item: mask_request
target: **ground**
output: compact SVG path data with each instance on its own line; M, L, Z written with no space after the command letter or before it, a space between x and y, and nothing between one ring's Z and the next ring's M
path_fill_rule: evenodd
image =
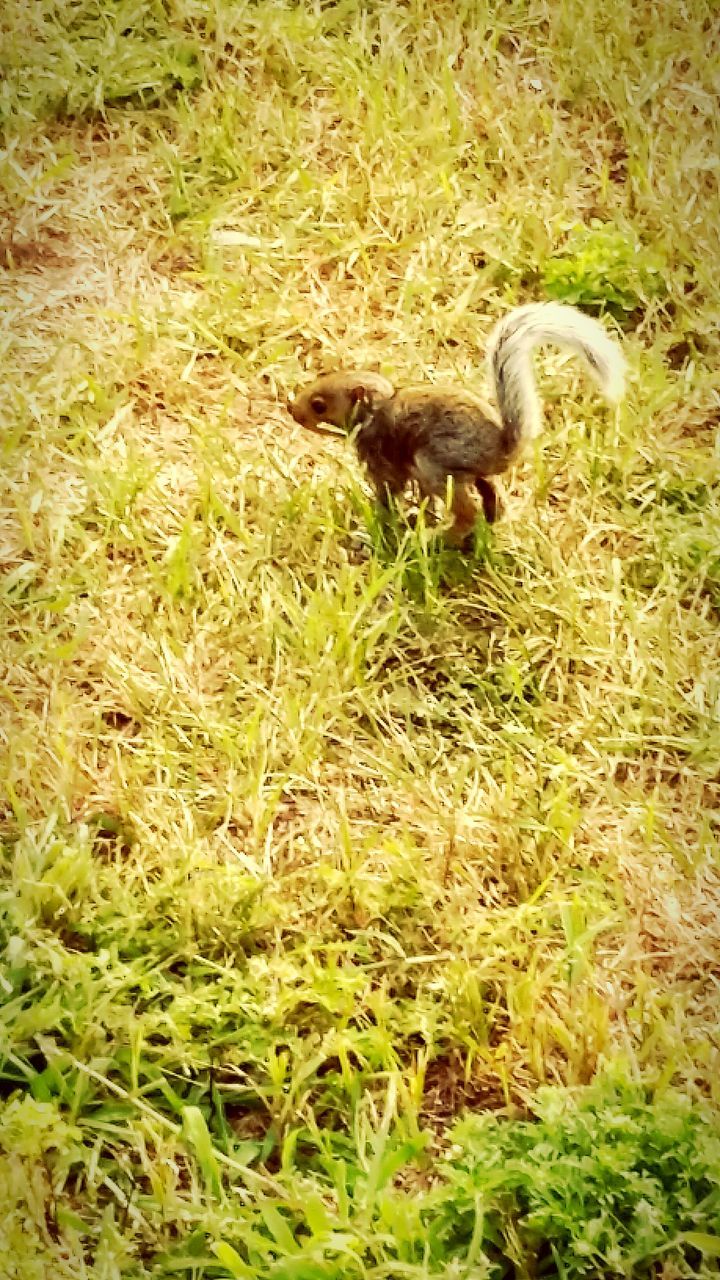
M10 1L2 10L2 302L2 827L1 1243L9 1280L210 1277L713 1276L720 1256L718 819L720 814L720 375L718 371L718 47L710 3L372 2ZM349 445L302 433L283 408L288 394L314 371L353 362L405 381L452 379L487 392L483 350L491 325L514 304L554 296L598 315L623 344L631 368L626 402L609 411L572 359L549 350L536 360L546 428L537 450L505 480L507 516L463 555L443 545L441 524L380 523Z

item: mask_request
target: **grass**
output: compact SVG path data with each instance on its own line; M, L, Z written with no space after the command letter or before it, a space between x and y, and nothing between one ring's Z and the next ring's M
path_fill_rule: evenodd
M2 924L0 1241L7 1280L273 1277L278 1280L522 1277L712 1277L719 1268L718 912L720 511L718 433L716 40L711 3L396 3L34 3L3 6L2 303ZM621 333L632 371L627 403L610 415L571 361L549 351L538 362L548 426L538 451L507 483L509 516L464 556L443 547L432 525L380 527L353 457L341 442L303 435L282 409L285 396L315 368L356 361L405 380L447 377L482 386L484 338L507 307L547 295L575 301Z

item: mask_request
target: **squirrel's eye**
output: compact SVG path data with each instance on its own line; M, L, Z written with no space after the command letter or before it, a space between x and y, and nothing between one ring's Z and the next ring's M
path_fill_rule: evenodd
M313 396L310 401L310 406L314 413L321 414L325 412L327 407L325 399L320 396Z

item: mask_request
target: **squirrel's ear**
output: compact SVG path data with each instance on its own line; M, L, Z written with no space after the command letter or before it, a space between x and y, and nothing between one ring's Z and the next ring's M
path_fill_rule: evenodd
M368 395L367 388L361 384L358 384L350 390L350 400L353 405L359 403L366 401Z

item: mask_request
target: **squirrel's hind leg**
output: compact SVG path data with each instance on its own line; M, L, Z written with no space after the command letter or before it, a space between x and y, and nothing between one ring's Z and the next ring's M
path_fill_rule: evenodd
M495 522L503 513L503 502L494 484L484 477L478 476L475 480L475 485L482 501L486 521L490 524Z
M449 541L458 546L462 546L472 532L479 513L479 508L471 482L457 479L454 484L451 507L453 518L453 524L449 532Z
M478 517L478 500L474 492L476 481L474 476L454 475L452 479L452 495L450 509L454 518L450 532L450 540L457 545L461 545L471 532ZM413 478L419 486L420 492L424 498L445 498L447 494L447 483L452 474L434 458L432 452L420 448L413 461ZM487 487L492 490L492 484Z
M453 483L451 502L451 510L453 517L453 524L449 532L449 539L456 545L462 545L472 530L478 515L479 509L474 490L476 482L474 477L456 475L452 477ZM413 463L413 475L424 497L446 497L450 474L445 467L438 463L430 450L420 450L415 456Z

